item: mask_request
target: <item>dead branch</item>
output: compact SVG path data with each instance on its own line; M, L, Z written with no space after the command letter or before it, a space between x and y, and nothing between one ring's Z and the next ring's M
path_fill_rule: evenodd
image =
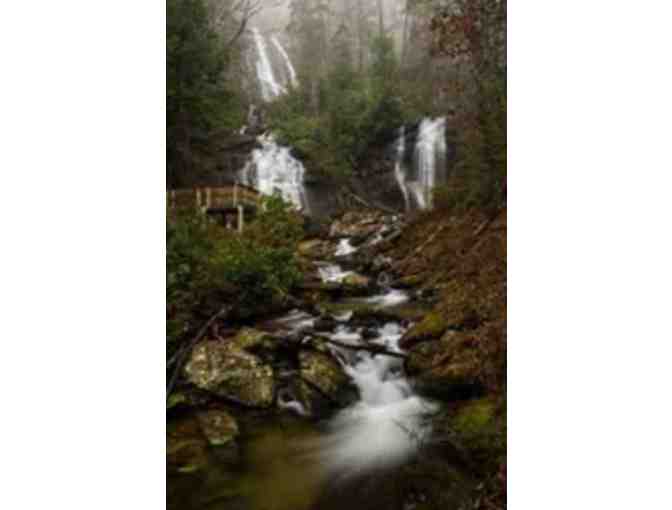
M407 359L407 355L389 350L382 346L373 344L367 345L352 345L334 340L325 335L315 335L315 337L327 343L351 350L360 350L370 352L374 354L380 354L403 359Z

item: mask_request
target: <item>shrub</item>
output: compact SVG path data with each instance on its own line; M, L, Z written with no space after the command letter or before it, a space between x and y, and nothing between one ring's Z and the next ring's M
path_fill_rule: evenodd
M285 297L301 276L295 257L296 246L302 235L301 219L277 196L265 201L266 207L250 225L242 236L222 228L205 216L192 212L182 211L167 221L167 336L169 356L180 341L226 303L231 304L238 316L244 317L258 312L270 302Z

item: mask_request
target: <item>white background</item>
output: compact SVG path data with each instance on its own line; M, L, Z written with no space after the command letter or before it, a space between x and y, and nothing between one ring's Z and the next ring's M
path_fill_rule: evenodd
M0 507L10 509L165 509L165 3L161 0L3 2L0 6L0 405ZM568 0L562 2L509 0L509 36L509 507L515 510L672 508L669 486L672 429L669 392L672 367L671 301L672 85L670 60L672 4L658 0L633 2Z

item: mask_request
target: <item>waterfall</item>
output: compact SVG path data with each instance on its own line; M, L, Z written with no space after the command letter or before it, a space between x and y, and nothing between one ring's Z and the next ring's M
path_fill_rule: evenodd
M239 177L242 183L253 187L266 195L272 195L279 192L283 199L291 203L296 207L306 212L310 211L304 185L304 179L305 169L302 163L292 156L289 148L278 145L273 135L262 135L257 138L262 147L253 151L249 160L240 172Z
M252 32L258 58L256 64L256 70L258 79L261 85L262 96L265 101L269 101L283 94L287 91L276 79L274 74L265 39L261 34L257 28L252 28Z
M395 165L395 175L396 179L404 198L406 212L410 210L410 205L409 190L406 184L406 178L403 167L403 161L405 153L405 147L406 141L405 132L405 128L403 125L399 131L400 133L397 142L396 151L397 149Z
M433 188L445 178L442 166L445 166L446 146L446 117L434 118L424 118L419 125L414 148L412 168L408 169L404 162L406 155L406 143L407 139L405 127L400 127L396 145L396 152L394 174L400 190L404 198L405 211L409 211L413 209L431 209L433 205Z
M276 48L282 57L288 72L291 84L294 88L298 87L298 82L296 72L288 55L284 48L274 35L271 39Z
M287 52L275 35L267 39L257 28L251 28L255 50L256 60L255 64L257 79L261 87L261 94L264 101L269 102L288 92L289 86L296 88L298 84L297 74L295 69ZM282 67L286 71L278 73L281 76L276 76L276 70L282 71ZM267 44L268 39L272 43L272 47ZM276 63L275 72L272 62Z
M445 138L446 118L442 117L435 119L427 118L423 119L420 125L415 148L414 161L417 179L417 185L412 188L417 202L421 209L430 209L433 204L432 192L437 182L437 166L445 161L446 145Z

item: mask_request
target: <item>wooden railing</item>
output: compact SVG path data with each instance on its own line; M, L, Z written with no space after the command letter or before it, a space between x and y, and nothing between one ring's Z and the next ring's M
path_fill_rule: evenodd
M204 212L216 210L229 210L236 209L241 206L248 209L255 209L260 205L262 195L256 189L240 184L235 184L224 187L211 187L188 189L171 190L167 192L167 201L169 209L193 207Z

